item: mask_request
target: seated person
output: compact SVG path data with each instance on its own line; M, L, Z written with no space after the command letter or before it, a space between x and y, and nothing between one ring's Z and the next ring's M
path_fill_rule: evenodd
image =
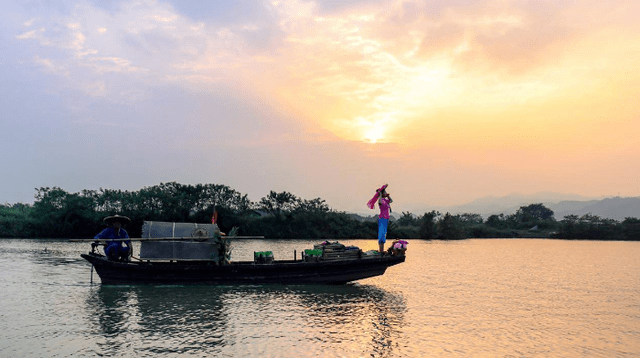
M388 253L393 256L400 255L404 255L406 251L408 242L404 240L397 239L392 242L392 246L388 249Z
M105 245L105 255L111 260L116 260L127 261L132 254L131 240L117 240L120 239L128 239L129 237L127 232L121 227L132 220L124 216L115 215L106 217L103 221L109 226L93 238L97 240L112 240L107 242Z

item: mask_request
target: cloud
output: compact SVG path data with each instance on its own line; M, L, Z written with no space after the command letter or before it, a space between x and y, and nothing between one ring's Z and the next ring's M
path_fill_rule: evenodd
M37 37L37 33L36 30L32 30L19 35L17 35L16 38L21 40L28 39L34 39ZM41 29L41 31L44 31L44 29Z
M436 2L412 1L345 2L309 1L240 2L230 7L224 4L185 4L178 2L143 1L99 8L89 2L75 6L63 17L29 16L16 40L35 41L58 52L36 60L50 71L55 67L72 88L88 88L87 83L103 83L105 87L100 93L107 99L125 91L121 84L142 88L184 83L203 87L227 83L271 100L344 139L374 142L410 142L418 140L415 135L444 118L472 123L472 127L504 118L502 110L532 103L539 106L562 99L569 93L596 86L602 79L616 76L614 67L599 68L600 57L617 53L619 48L638 43L638 27L627 10L639 6L627 1L587 7L579 3L477 1ZM598 32L627 32L624 43L599 39ZM598 49L598 53L587 53L585 46ZM637 52L626 52L627 56L637 56Z
M530 104L540 107L570 99L578 92L588 96L599 96L599 80L616 75L616 67L608 67L599 73L601 57L610 56L631 43L638 43L638 25L614 23L612 15L632 5L629 1L616 3L613 8L599 7L601 18L585 17L581 4L547 2L532 4L512 2L452 2L442 3L405 1L376 6L348 7L342 12L321 13L313 3L294 4L280 3L276 8L281 19L281 27L287 35L281 58L285 68L276 68L269 80L277 84L280 98L305 116L344 138L356 140L367 140L374 135L384 141L421 141L413 134L423 134L431 125L441 125L444 118L471 125L467 134L509 121L505 110L518 117L517 109ZM609 28L631 31L625 37L627 45L598 40L598 32ZM589 48L599 48L599 53L578 57L590 41L596 41ZM512 133L520 133L538 118L520 115L525 126ZM450 141L455 132L450 132L441 137ZM561 105L556 111L567 111ZM637 52L628 54L637 59Z
M243 148L243 154L273 146L281 149L271 157L282 158L288 146L295 145L303 163L315 149L329 156L350 155L357 159L340 161L366 172L357 160L386 158L399 173L427 165L443 173L482 173L483 169L518 179L535 174L528 166L569 174L566 158L592 155L603 160L625 152L632 162L639 156L630 133L638 132L640 76L636 70L640 55L639 3L625 0L603 3L564 2L391 0L387 1L287 1L189 2L148 0L132 2L81 1L72 4L52 1L28 5L13 4L14 21L2 22L13 50L3 54L2 64L9 62L31 78L30 89L67 108L42 114L82 128L82 133L108 146L110 136L126 130L129 139L148 138L169 147L150 146L147 152L197 148L203 151L223 147ZM420 170L417 176L429 175L428 171Z

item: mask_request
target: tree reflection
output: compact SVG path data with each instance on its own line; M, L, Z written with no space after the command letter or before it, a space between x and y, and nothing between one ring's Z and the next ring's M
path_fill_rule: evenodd
M136 314L136 308L138 300L137 293L133 289L125 287L116 287L102 286L91 292L87 300L87 310L89 313L89 320L97 324L98 329L103 340L97 340L98 352L99 355L110 355L127 353L127 339L125 338L132 327L139 318Z
M213 287L185 286L105 286L98 288L87 300L87 309L90 314L90 320L95 323L104 341L99 343L101 354L151 354L200 353L215 354L224 343L226 319L220 298L221 290Z

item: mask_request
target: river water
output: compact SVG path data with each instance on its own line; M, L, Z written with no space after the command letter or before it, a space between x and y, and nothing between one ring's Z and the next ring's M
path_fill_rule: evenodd
M102 286L95 272L91 283L91 266L79 257L90 245L63 241L3 239L0 243L0 357L435 357L640 357L640 242L608 242L523 239L476 239L453 242L410 240L406 263L388 269L386 275L342 286L309 285L299 286L262 285L219 287L154 285ZM238 240L234 243L233 260L251 260L254 251L272 250L277 258L290 259L295 251L311 248L315 241ZM373 240L343 240L366 250L375 249L377 245Z

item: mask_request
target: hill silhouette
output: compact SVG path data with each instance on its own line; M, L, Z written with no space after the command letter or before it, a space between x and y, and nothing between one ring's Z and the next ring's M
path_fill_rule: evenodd
M502 197L484 197L462 205L427 208L415 212L417 213L436 210L453 214L472 213L479 214L486 218L491 215L498 214L510 215L516 212L519 208L530 204L541 203L555 212L554 216L557 220L561 220L567 215L581 215L590 214L604 218L621 221L628 217L640 218L640 197L626 197L590 198L578 195L545 192L536 194L524 195L515 193Z

